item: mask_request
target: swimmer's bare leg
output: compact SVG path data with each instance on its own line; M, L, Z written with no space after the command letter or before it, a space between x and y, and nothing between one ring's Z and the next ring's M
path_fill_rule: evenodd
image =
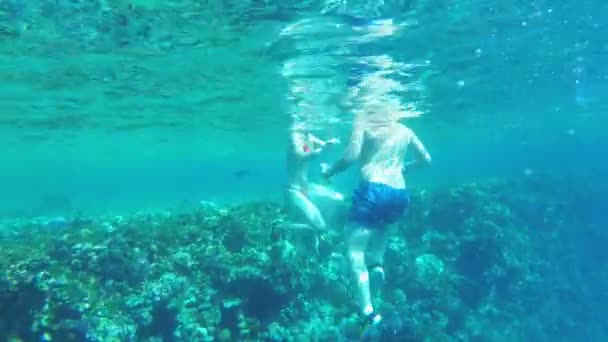
M309 183L308 188L312 195L326 198L337 201L344 201L345 197L344 195L329 188L329 187L314 183Z
M372 279L373 284L378 291L383 284L385 279L383 264L385 252L392 232L395 226L387 226L373 231L370 236L366 259L366 264L371 274L370 278Z
M366 264L365 255L370 236L370 230L360 226L350 227L348 231L347 243L349 260L351 265L351 269L354 274L359 293L359 302L361 311L365 316L372 314L374 310L371 299L369 276Z
M324 233L327 227L324 219L319 209L311 202L309 198L300 191L293 189L289 189L288 194L289 200L296 210L303 214L306 219L311 226L320 234ZM315 238L315 247L318 253L319 245L319 238L317 235Z
M293 189L288 189L288 198L292 205L297 210L303 215L311 226L315 229L319 231L325 231L327 227L326 228L326 223L320 211L314 203L305 195L300 191Z

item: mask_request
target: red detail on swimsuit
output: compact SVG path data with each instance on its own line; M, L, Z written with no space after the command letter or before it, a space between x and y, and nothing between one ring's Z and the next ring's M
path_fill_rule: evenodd
M304 144L303 147L304 152L309 152L310 150L307 144Z

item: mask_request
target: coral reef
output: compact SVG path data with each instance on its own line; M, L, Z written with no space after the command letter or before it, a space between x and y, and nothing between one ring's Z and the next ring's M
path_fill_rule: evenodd
M225 209L203 202L198 208L181 212L136 213L130 216L77 218L58 219L6 220L0 223L0 341L262 341L345 341L361 339L361 326L340 234L331 234L318 241L311 231L286 229L287 217L275 203L250 203ZM381 292L383 300L379 306L386 318L379 339L383 341L546 341L573 338L595 340L605 331L598 314L592 314L593 295L608 275L605 265L591 265L595 282L581 291L581 272L563 271L564 265L573 265L572 256L580 264L597 257L606 238L580 208L580 200L591 196L580 188L576 193L558 180L528 178L509 181L489 181L445 188L413 190L413 204L389 243L385 263L387 281ZM588 256L580 256L578 250L565 250L572 226L595 238Z

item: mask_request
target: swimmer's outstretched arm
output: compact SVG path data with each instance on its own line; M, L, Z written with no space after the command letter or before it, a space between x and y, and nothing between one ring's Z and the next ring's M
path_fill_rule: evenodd
M323 140L317 137L310 133L308 135L309 141L310 141L314 144L316 144L320 146L322 148L326 146L326 145L337 144L341 141L340 140L336 138L332 138L327 140Z
M414 133L411 138L410 142L414 145L417 156L417 160L426 163L427 165L431 165L432 161L430 153L428 151L424 145L420 140L415 133Z
M351 135L345 151L342 157L334 164L322 170L323 176L328 179L335 175L344 171L350 167L354 161L358 160L360 156L363 143L364 133L364 129L361 121L357 120L353 124Z
M326 145L326 142L323 140L317 137L311 133L308 133L308 137L309 141L310 141L314 144L316 144L322 147Z
M407 162L404 166L404 173L416 167L423 166L427 165L427 166L431 165L432 161L430 154L424 145L420 140L415 133L412 132L412 135L409 143L413 144L416 155L415 160Z
M291 133L291 145L292 153L301 158L308 158L319 154L322 150L322 148L315 148L314 146L307 144L306 140L303 134L299 133Z
M331 139L324 141L315 136L308 132L306 139L302 133L295 133L295 132L291 134L291 136L293 153L302 158L307 158L315 156L320 154L327 145L339 143L339 139Z

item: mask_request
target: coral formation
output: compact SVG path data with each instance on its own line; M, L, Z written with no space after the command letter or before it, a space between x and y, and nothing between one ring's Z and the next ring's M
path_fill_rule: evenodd
M3 221L0 227L0 341L158 341L345 341L359 339L361 334L356 302L339 233L320 239L318 249L313 249L310 231L285 229L286 216L275 203L251 203L224 209L203 202L198 208L182 212L137 213L130 216L74 218L61 225L50 225L44 219ZM379 308L386 315L381 341L435 341L562 340L563 334L596 340L602 325L589 311L588 294L577 292L574 275L563 274L553 262L566 260L561 236L574 224L592 233L595 228L576 207L578 196L589 196L582 192L565 196L556 180L554 186L540 186L535 179L519 181L494 181L430 190L413 190L413 204L388 246L385 264L387 278ZM606 277L608 269L599 267L596 272ZM554 310L565 301L569 310Z

